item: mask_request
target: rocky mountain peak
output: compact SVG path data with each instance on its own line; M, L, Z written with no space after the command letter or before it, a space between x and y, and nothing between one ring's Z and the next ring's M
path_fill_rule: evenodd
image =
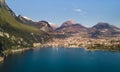
M41 26L46 26L50 27L49 23L46 21L42 20L42 21L37 22L41 24Z
M65 22L62 24L62 28L64 26L69 26L77 23L73 20L69 20Z
M53 30L53 29L47 21L42 21L44 20L37 22L36 24L39 29L46 32L52 32Z
M100 22L94 26L93 27L93 28L100 29L106 29L113 28L115 27L111 25L108 23Z
M91 35L91 37L100 37L98 38L103 37L112 37L119 36L120 32L120 29L114 26L109 24L110 23L99 22L99 23L92 27L89 31Z

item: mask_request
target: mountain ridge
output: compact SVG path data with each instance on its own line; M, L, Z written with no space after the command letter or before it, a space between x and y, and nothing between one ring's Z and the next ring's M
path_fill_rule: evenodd
M59 32L65 33L69 33L78 35L78 33L80 37L81 36L83 35L83 37L90 37L94 38L105 37L116 37L120 35L120 28L117 27L108 23L102 22L100 22L93 26L89 28L82 25L83 24L75 23L75 21L71 21L71 19L69 22L69 20L65 22L63 22L63 23L60 27L56 28L56 30L59 34Z
M111 35L115 36L115 33L116 35L120 33L119 32L120 28L115 26L108 23L102 22L100 22L93 26L89 28L82 25L83 24L77 23L73 20L69 20L62 23L61 26L57 27L58 28L54 28L49 24L50 23L46 21L42 22L38 21L40 22L34 22L32 21L31 23L31 20L28 20L26 23L26 25L28 21L29 26L30 25L35 26L35 27L48 33L54 32L55 33L61 33L73 35L74 34L79 35L77 34L85 36L86 34L86 37L93 37L93 38L98 36L99 35L103 34L101 35L106 36L110 36L108 35L113 36ZM103 32L107 30L108 30L108 32ZM22 22L24 22L23 20Z

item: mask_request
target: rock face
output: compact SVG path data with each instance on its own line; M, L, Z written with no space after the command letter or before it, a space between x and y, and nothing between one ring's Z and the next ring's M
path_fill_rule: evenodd
M114 26L109 24L110 23L105 23L101 22L97 24L96 25L89 29L89 33L91 34L91 37L119 37L120 35L120 29Z
M72 25L76 23L74 20L69 20L65 22L60 26L63 27Z
M16 18L16 15L15 14L9 7L6 3L5 0L0 0L0 7L1 7L9 11L11 15L15 18Z
M0 42L0 55L2 53L3 49L2 48L2 44Z
M36 27L45 32L50 33L48 32L53 32L54 30L53 29L47 21L40 21L36 23Z
M23 24L27 24L33 26L35 26L35 23L37 22L35 22L30 19L28 19L20 15L18 15L17 20L23 23Z
M0 6L5 7L6 5L5 0L0 0Z
M54 30L59 27L58 26L56 23L53 23L49 22L50 25L53 29Z
M4 59L4 57L0 57L0 61L1 63Z

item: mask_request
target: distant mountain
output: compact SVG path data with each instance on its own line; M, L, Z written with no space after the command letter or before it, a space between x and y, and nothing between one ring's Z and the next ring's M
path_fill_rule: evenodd
M92 37L93 38L97 38L112 37L120 37L120 28L114 26L109 24L110 23L107 23L101 22L90 28L87 28L83 26L80 24L79 24L72 20L70 20L65 22L60 26L61 27L56 28L56 32L66 34L68 35L69 33L69 36L74 36L72 35L77 36L78 36L90 38Z
M73 20L69 20L65 22L60 26L62 27L69 26L77 23Z
M50 38L49 34L48 34L45 32L40 30L35 27L31 26L27 24L23 24L23 22L18 21L18 17L15 14L8 6L5 1L6 0L0 0L0 46L3 48L1 49L0 50L16 49L20 48L33 47L33 44L36 43L43 43L49 40Z
M72 20L73 21L69 20L71 21L67 21L63 23L60 27L56 29L57 32L61 32L67 34L73 35L73 34L77 35L84 36L86 35L87 37L87 31L88 29L80 24L79 24Z
M42 21L36 22L31 19L30 18L19 15L18 16L17 20L23 23L24 24L30 25L35 27L38 28L38 29L48 33L51 32L53 32L53 29L51 25L46 21Z
M116 27L112 25L111 25L108 23L101 22L92 27L94 29L110 29L114 30L115 29L120 29Z
M49 21L50 26L55 30L57 27L58 29L58 24L50 22Z
M116 37L120 35L120 29L114 26L109 24L110 23L105 23L101 22L97 24L96 25L89 29L89 33L91 34L91 37Z
M54 31L51 25L46 21L38 21L40 22L36 22L35 26L41 30L48 33L51 32L53 32Z

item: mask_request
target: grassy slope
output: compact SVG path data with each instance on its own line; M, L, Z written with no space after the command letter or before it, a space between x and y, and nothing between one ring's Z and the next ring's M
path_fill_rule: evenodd
M22 24L15 20L15 18L13 18L13 16L9 13L10 12L2 8L0 8L0 17L2 22L0 22L0 24L7 22L8 23L13 27L23 31L32 32L36 33L35 32L37 33L40 32L38 29L31 26L30 26L23 24Z
M17 48L19 44L20 47L28 47L32 46L32 44L36 42L41 42L44 38L44 42L48 40L49 40L49 35L42 31L41 31L38 29L34 27L27 25L23 24L19 22L11 15L9 11L1 7L0 8L0 31L7 33L10 35L10 38L4 37L6 36L2 37L0 35L0 43L2 44L3 50L5 50L13 48ZM15 38L15 40L12 39L13 35ZM24 41L21 41L21 37L23 40ZM33 35L31 33L35 34L34 35L34 38ZM19 43L20 42L22 43Z

